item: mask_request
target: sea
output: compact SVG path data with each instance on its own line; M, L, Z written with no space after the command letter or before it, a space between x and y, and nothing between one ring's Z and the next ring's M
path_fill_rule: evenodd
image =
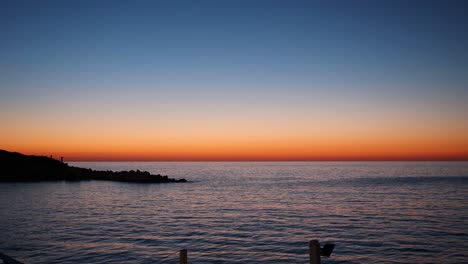
M330 258L322 257L322 263L468 263L468 162L74 162L69 165L104 170L143 170L176 178L186 178L189 183L143 184L100 181L20 183L0 183L0 252L26 263L179 263L179 250L188 249L188 263L309 263L308 242L315 238L323 245L329 242L336 245Z

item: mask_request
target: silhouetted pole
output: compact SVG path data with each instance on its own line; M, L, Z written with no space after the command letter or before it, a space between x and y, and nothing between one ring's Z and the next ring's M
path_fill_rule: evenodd
M318 240L311 240L309 243L309 248L310 264L321 264L320 249L320 244Z
M187 251L186 249L182 249L181 251L180 249L180 259L179 263L182 264L187 264L188 262Z
M63 164L64 157L61 157L61 161Z

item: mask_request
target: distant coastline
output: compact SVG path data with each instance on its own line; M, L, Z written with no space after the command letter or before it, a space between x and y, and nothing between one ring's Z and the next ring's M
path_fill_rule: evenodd
M153 175L146 171L120 171L116 172L112 171L101 171L71 166L63 162L50 157L26 155L15 152L11 152L4 150L0 150L0 182L26 182L49 181L76 181L99 180L138 183L176 183L187 182L187 179L176 179L161 175Z

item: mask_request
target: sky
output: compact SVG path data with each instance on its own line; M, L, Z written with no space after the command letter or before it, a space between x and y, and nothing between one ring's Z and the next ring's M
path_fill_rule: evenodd
M38 155L64 156L66 160L140 160L169 161L236 160L468 160L468 4L463 1L165 1L4 1L0 5L0 149Z

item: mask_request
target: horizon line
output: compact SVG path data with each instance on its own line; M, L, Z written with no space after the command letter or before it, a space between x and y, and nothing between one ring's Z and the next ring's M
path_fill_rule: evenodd
M70 160L65 160L65 162L468 162L468 158L461 159L325 159L321 160L317 159L305 160L230 160L232 159L226 160L129 160L109 159L111 160L103 159L94 159L86 160L88 159Z
M363 155L357 156L346 155L331 157L324 156L306 157L300 157L292 155L289 158L284 156L282 157L228 157L224 156L216 157L164 157L148 157L125 155L111 157L104 155L100 156L86 155L79 155L67 153L62 153L52 152L53 155L47 155L43 152L32 153L28 151L22 153L15 151L9 151L5 149L0 149L2 151L12 152L27 155L48 157L57 160L63 158L65 162L435 162L439 161L454 162L464 162L468 161L468 154L463 153L444 155L438 155L429 153L420 155Z

